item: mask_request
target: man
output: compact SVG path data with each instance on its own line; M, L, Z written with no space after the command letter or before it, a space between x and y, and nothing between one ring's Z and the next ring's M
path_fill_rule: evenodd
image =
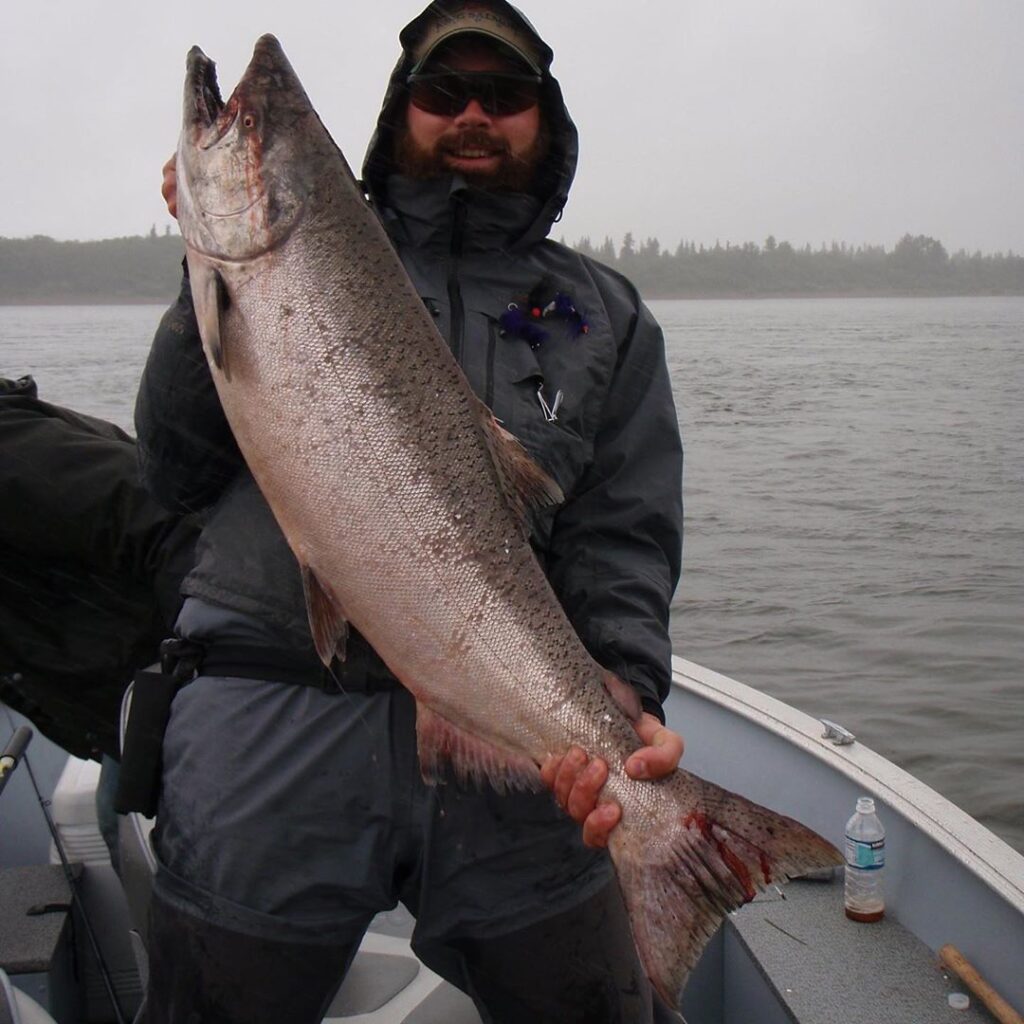
M136 416L144 475L156 495L173 509L211 508L177 629L201 654L199 677L177 694L165 742L165 777L154 842L161 864L155 888L147 1021L319 1021L372 915L401 899L418 918L412 946L429 966L469 993L489 1022L649 1021L651 995L637 960L622 904L603 846L620 815L619 807L597 801L607 768L575 751L544 766L543 776L584 834L542 794L500 795L455 784L425 787L415 757L414 704L359 635L350 636L338 691L316 666L296 563L233 442L202 355L187 282L158 331L140 390ZM669 684L668 604L679 572L681 452L660 332L628 281L544 238L565 202L576 161L576 134L549 70L552 53L523 18L503 0L436 2L401 32L402 50L364 167L366 189L419 293L476 391L569 496L562 508L532 521L534 548L578 632L597 660L637 688L646 713L637 728L645 744L627 763L631 775L657 777L677 766L683 741L661 724L660 704ZM165 167L164 195L174 212L174 162Z

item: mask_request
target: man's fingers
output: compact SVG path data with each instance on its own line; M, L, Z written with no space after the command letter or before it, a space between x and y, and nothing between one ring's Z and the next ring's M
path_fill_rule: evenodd
M584 822L582 835L584 844L593 847L602 848L607 846L611 832L620 820L622 812L618 803L611 801L601 804L589 814Z
M558 770L564 758L560 756L550 755L543 763L540 768L540 772L543 783L548 788L553 790Z
M165 201L169 213L176 218L177 214L176 207L176 154L173 155L166 161L162 169L162 177L161 194Z
M548 758L541 767L541 775L544 782L552 791L557 802L577 822L583 825L583 839L588 846L603 847L607 845L610 834L621 817L621 808L613 800L598 804L599 797L608 777L607 764L600 758L590 759L580 747L572 747L565 756ZM655 716L644 713L635 726L638 735L645 745L631 755L626 763L626 772L635 779L656 779L668 775L677 768L684 746L682 737L662 724Z
M567 809L571 792L581 772L587 767L587 757L584 751L577 747L573 747L561 760L556 771L552 788L556 800L562 808Z
M568 800L565 806L570 816L579 823L584 823L590 813L594 810L599 794L607 779L608 772L606 763L599 758L592 760L578 776L569 793Z
M606 763L600 757L590 760L582 749L574 746L564 757L550 757L541 765L541 776L543 781L552 791L557 802L578 823L583 824L590 813L595 809L600 792L607 780L608 772Z
M646 745L632 754L626 762L626 771L632 778L639 779L661 778L669 774L677 768L683 753L684 743L681 736L660 723L654 716L645 713L635 725L636 731Z
M678 766L682 753L682 743L667 742L660 745L643 747L632 754L626 762L626 771L633 779L657 779L671 774Z

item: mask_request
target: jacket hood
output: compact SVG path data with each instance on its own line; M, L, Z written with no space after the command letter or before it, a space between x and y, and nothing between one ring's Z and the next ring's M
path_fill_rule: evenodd
M532 239L544 237L561 214L575 173L578 151L578 138L576 128L565 106L559 84L549 71L554 54L519 10L503 0L486 0L486 5L514 21L535 43L542 74L541 109L551 136L550 149L541 166L534 192L539 202L539 212L523 235ZM374 205L380 212L390 207L389 180L396 171L392 157L397 132L403 128L408 97L405 81L415 62L413 52L430 22L455 6L461 6L462 0L434 0L431 4L402 30L399 37L402 53L391 75L374 134L370 142L363 166L364 185Z

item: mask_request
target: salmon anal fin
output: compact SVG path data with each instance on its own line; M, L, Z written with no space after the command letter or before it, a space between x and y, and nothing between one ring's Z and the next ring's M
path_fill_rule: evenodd
M198 260L189 260L189 281L201 337L213 363L226 380L230 381L230 373L220 329L221 315L231 302L221 274L214 268Z
M487 444L497 472L502 489L526 529L528 513L532 510L559 504L564 500L564 495L557 482L536 463L515 436L500 425L486 405L480 402L478 409Z
M630 918L637 949L651 983L670 1005L676 1006L688 974L727 913L749 901L764 887L813 870L843 863L835 847L804 825L679 769L661 788L675 809L660 816L664 828L655 842L632 831L630 818L624 817L612 834L609 845Z
M501 794L512 789L539 790L543 785L535 762L524 756L501 748L470 734L418 701L416 729L421 772L426 783L435 783L440 780L444 765L450 762L460 782L472 781L476 783L488 782Z
M325 665L329 666L334 656L344 662L348 633L348 624L334 596L321 584L313 570L307 564L301 564L300 569L312 636L318 655Z

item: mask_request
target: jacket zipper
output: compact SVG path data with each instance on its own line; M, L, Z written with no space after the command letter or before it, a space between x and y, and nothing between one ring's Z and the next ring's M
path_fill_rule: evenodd
M493 410L494 400L494 373L497 339L496 323L488 316L488 341L486 367L485 392L484 400L486 405Z
M460 197L455 196L452 201L454 205L447 288L450 310L450 345L457 361L461 366L463 357L464 312L458 276L459 264L462 253L464 228L467 214L466 205Z

